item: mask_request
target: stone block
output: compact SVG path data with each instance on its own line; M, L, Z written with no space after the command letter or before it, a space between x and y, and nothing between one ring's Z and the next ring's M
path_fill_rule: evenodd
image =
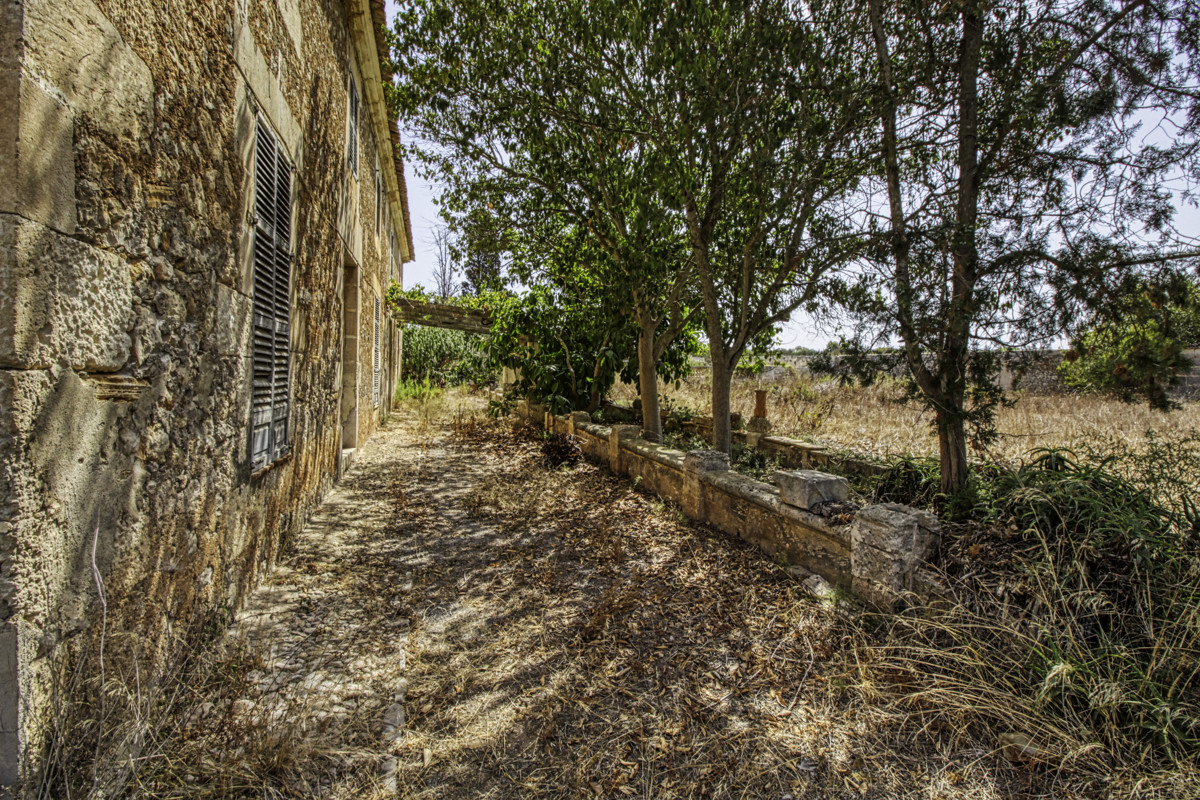
M19 780L20 760L20 741L19 718L20 697L18 633L16 624L11 620L0 625L0 787L14 784Z
M217 285L217 308L216 327L218 354L224 356L242 356L251 353L252 319L252 299L222 284Z
M877 504L860 509L851 527L851 570L853 590L872 604L885 608L894 605L903 593L913 590L915 573L920 563L932 555L940 542L940 525L933 514L897 504Z
M902 553L917 561L928 559L936 552L941 536L940 524L934 514L898 504L886 503L866 506L857 513L852 530L852 542L862 542L884 551L894 553Z
M291 109L275 71L258 44L247 20L239 19L234 32L233 56L257 102L259 110L269 119L285 150L293 162L293 166L298 174L302 171L304 155L303 131ZM358 183L348 171L343 186L350 202L342 204L342 210L348 212L343 221L350 226L344 233L349 233L350 251L357 263L362 264L362 233L358 218Z
M75 369L106 372L119 370L130 357L131 343L130 333L135 319L132 296L132 284L129 267L115 255L62 235L47 227L16 217L0 215L0 366L31 369L67 363Z
M147 138L153 115L154 84L150 70L123 39L116 28L91 0L79 0L66 4L56 0L25 0L26 68L37 75L40 83L54 87L77 113L85 115L100 128L115 135L125 135L137 142Z
M845 478L811 470L797 470L793 471L779 470L773 473L772 479L778 487L781 500L786 504L806 509L810 509L817 504L825 502L841 502L847 500L849 492L848 482Z
M639 438L641 434L641 426L633 425L615 425L610 429L609 444L610 468L617 473L621 472L621 444L623 440Z
M728 471L730 467L729 455L721 451L709 449L698 449L687 452L684 458L683 465L684 472L697 474L720 471Z
M0 212L16 213L67 234L75 233L77 221L74 156L74 119L70 109L31 80L10 75L0 77L0 88L7 89L0 96L0 184L5 188L0 194Z

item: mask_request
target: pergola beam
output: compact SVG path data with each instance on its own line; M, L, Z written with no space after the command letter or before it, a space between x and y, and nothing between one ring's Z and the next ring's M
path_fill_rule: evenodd
M488 312L478 309L465 309L454 305L418 302L409 300L400 300L396 306L397 318L403 323L456 330L485 335L490 334L492 319Z

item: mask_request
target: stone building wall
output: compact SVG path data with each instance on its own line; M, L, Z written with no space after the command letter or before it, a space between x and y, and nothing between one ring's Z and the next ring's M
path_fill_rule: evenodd
M99 691L100 646L109 682L138 674L146 692L212 619L235 609L339 474L347 441L364 441L385 417L398 367L399 331L381 319L381 401L373 403L374 303L412 255L402 173L391 153L395 133L383 118L375 27L382 22L382 4L368 0L1 0L0 5L0 410L0 786L72 779L41 758L46 741L88 712ZM294 170L291 199L289 454L255 472L250 457L254 139L257 120L272 129ZM353 72L361 99L358 179L347 169L348 79ZM357 306L358 340L347 347L347 298ZM375 162L379 162L384 206L377 234ZM347 398L358 399L352 433L342 425ZM101 753L102 763L120 764L125 753Z

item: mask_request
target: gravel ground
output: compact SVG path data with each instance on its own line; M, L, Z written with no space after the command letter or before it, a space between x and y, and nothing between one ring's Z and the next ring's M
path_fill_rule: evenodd
M362 449L356 464L189 684L189 699L144 758L134 795L147 797L676 798L988 798L1034 796L1031 771L1014 767L958 730L911 730L858 680L858 639L840 610L806 596L795 579L751 546L685 519L677 510L586 463L548 469L535 434L483 416L475 400L440 400L406 407Z

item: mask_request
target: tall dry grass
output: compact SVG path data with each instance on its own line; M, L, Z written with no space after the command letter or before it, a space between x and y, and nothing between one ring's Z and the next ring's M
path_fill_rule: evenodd
M748 419L753 413L755 389L768 390L768 416L776 433L881 458L935 455L938 447L931 414L918 403L905 400L902 382L887 380L870 387L841 386L831 380L819 381L796 374L781 382L770 382L748 377L735 377L731 395L731 409ZM1134 450L1144 446L1148 436L1183 439L1191 429L1200 429L1200 403L1188 402L1181 411L1162 412L1100 396L1017 394L1014 407L1000 409L997 417L998 440L972 456L985 460L1016 464L1032 450L1043 448L1078 448L1090 442L1114 440ZM708 414L711 408L711 376L700 371L678 386L663 387L664 407ZM637 397L636 387L620 383L613 391L613 399L624 404Z

